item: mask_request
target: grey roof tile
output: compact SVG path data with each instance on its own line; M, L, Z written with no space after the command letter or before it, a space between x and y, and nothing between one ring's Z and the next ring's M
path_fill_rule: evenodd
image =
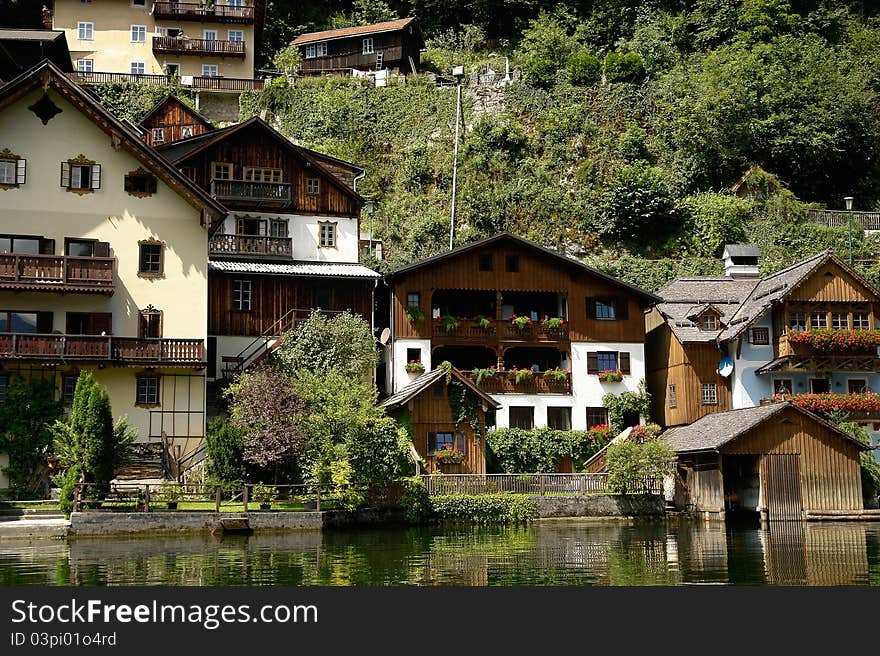
M232 273L247 273L260 275L321 276L376 279L381 277L380 274L360 264L354 263L333 263L311 262L273 263L254 261L211 260L209 264L209 270Z

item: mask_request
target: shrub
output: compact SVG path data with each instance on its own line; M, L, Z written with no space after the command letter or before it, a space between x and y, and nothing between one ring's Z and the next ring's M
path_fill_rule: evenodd
M73 509L74 493L74 488L76 483L80 482L81 474L81 469L77 464L62 473L55 481L59 484L60 490L59 505L60 509L68 519Z
M574 55L569 59L567 67L570 83L577 86L592 86L601 79L602 65L599 59L595 56L588 52L581 52Z
M622 53L609 52L605 58L603 68L607 82L635 82L644 76L645 72L643 60L636 52Z
M604 446L605 441L590 438L586 431L562 431L544 427L529 430L517 428L498 429L489 433L486 438L487 454L487 466L492 473L531 473L555 471L560 460L569 456L577 463L583 462Z
M430 497L426 487L421 479L417 477L411 477L404 480L404 489L401 504L405 514L406 521L413 523L420 523L429 517L432 510Z
M226 419L218 417L211 421L208 426L205 439L208 460L207 465L207 472L210 481L215 484L232 483L240 483L246 479L246 471L243 456L243 441L244 431L236 427Z
M627 440L608 446L606 465L608 474L607 485L608 490L613 493L623 494L640 491L645 481L661 479L669 473L676 456L671 447L664 440L655 439L640 443Z
M499 523L519 523L527 521L532 518L537 510L535 502L529 497L522 495L488 494L490 495L443 495L430 497L430 501L433 517L438 520L469 521L480 524Z

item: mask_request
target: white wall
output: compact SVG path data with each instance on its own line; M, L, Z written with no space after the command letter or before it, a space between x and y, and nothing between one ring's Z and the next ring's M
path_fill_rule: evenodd
M772 395L771 381L769 376L765 375L759 376L755 374L756 370L772 360L774 356L772 341L773 331L771 317L768 312L751 327L763 327L767 328L771 337L769 345L756 346L749 343L749 334L744 335L739 359L736 355L736 341L728 343L728 353L734 360L734 372L732 376L732 405L734 409L738 409L758 406L761 400Z
M429 339L396 339L393 344L391 364L392 381L391 386L392 391L396 392L405 387L419 374L409 374L405 368L407 361L407 350L413 348L421 348L421 359L426 371L432 370L431 353L431 343Z

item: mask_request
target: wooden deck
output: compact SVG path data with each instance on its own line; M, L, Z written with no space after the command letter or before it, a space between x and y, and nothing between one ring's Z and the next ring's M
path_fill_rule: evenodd
M205 366L206 354L203 339L179 339L161 338L147 339L94 335L71 335L16 333L0 333L0 360L44 361L109 363L115 365L162 365Z
M115 257L89 257L54 255L3 253L0 256L0 290L27 291L41 291L93 293L113 295L115 282Z

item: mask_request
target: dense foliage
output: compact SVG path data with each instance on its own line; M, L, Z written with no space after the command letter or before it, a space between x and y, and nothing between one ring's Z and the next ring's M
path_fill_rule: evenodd
M38 498L45 489L44 477L46 472L46 461L52 442L51 424L62 415L63 403L54 400L55 392L52 381L41 379L24 379L16 377L9 383L5 402L0 403L0 452L8 453L9 463L4 472L9 478L10 494L15 498Z
M860 453L860 470L862 486L862 494L867 507L877 507L878 495L880 495L880 466L871 450ZM864 444L871 445L870 435L864 427L856 422L850 421L847 414L839 411L829 413L828 418L839 428Z
M478 495L457 494L430 496L431 518L441 521L467 521L479 524L502 523L517 523L527 521L533 517L537 509L535 502L530 497L523 495L491 494Z
M672 465L675 460L675 452L663 439L650 439L641 443L629 440L622 441L609 446L606 457L607 487L610 492L623 494L641 491L647 481L662 481L663 477L671 472Z
M245 462L243 457L244 451L244 431L234 425L226 419L217 417L208 424L205 438L208 480L216 484L224 484L239 483L245 480L247 475Z
M544 427L529 430L517 428L498 429L488 433L486 438L487 454L487 472L492 473L539 473L555 472L561 460L567 457L571 458L577 467L606 445L607 432L602 433L586 431L563 431Z

